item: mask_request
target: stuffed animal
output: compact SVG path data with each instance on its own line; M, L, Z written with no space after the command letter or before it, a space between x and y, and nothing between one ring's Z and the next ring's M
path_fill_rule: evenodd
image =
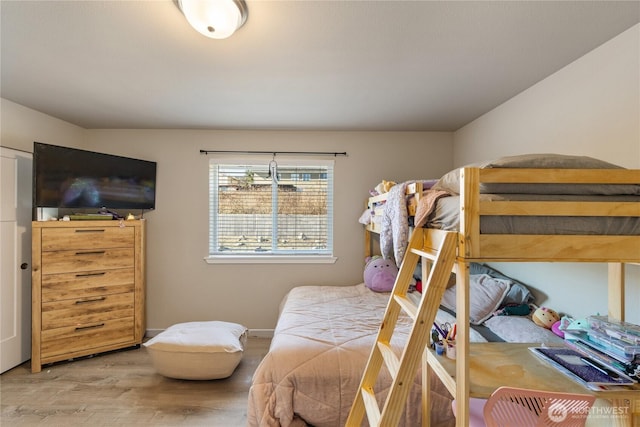
M375 191L379 194L383 194L389 192L391 188L395 185L396 185L396 182L390 181L382 180L382 182L378 184L375 188Z
M394 261L390 259L385 259L380 256L375 256L371 257L367 257L364 272L364 284L370 289L377 292L388 292L392 290L398 273L398 269Z
M553 324L551 329L553 333L564 339L565 331L580 331L578 330L588 331L590 328L588 321L584 318L580 319L574 319L568 316L562 316L561 319Z
M551 329L554 323L560 320L559 314L554 310L547 307L538 307L534 312L532 319L534 322L536 324L547 329Z
M575 319L569 318L562 318L564 324L562 329L577 330L583 330L587 331L591 329L588 322L586 318Z

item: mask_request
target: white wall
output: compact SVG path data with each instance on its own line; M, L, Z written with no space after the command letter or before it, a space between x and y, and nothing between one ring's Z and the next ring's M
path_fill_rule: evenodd
M363 230L357 221L363 210L368 191L384 178L400 181L428 177L438 177L452 166L451 133L391 132L310 132L165 130L90 130L88 140L88 148L110 153L141 158L158 162L157 203L156 210L147 214L147 310L147 325L149 329L161 329L180 321L219 319L242 323L253 329L270 329L274 327L279 303L286 292L296 285L348 285L362 282L364 257ZM203 259L208 252L208 157L199 153L199 149L220 150L316 151L346 151L348 156L335 158L334 245L338 261L334 264L206 264Z
M469 124L454 133L454 158L455 166L502 156L538 152L550 152L591 156L630 168L640 168L640 24L630 29ZM540 291L542 303L558 310L567 312L577 317L598 313L606 314L606 266L599 264L495 264L498 269L535 287ZM627 271L627 319L640 323L640 267L628 266Z
M33 141L80 148L158 161L157 210L144 215L148 219L147 294L147 325L149 329L163 329L176 322L195 320L223 319L242 323L253 329L270 329L274 327L279 303L286 292L294 286L308 284L347 285L361 282L364 251L362 226L356 221L362 212L369 189L383 179L405 180L440 176L452 166L452 133L443 132L284 132L157 130L88 130L1 98L1 145L29 152L33 150ZM202 259L207 255L208 223L207 157L199 153L200 149L305 151L348 151L348 157L337 157L335 171L335 253L339 260L335 264L209 265Z
M82 147L86 136L86 130L82 128L61 120L25 107L0 97L0 145L32 153L34 141L66 146Z

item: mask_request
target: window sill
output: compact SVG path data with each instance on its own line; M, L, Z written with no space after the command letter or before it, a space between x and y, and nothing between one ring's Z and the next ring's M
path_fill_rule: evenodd
M271 256L267 255L253 256L239 256L232 255L228 256L209 256L204 258L205 262L209 264L332 264L337 261L337 257L329 256L316 256L312 255L308 256Z

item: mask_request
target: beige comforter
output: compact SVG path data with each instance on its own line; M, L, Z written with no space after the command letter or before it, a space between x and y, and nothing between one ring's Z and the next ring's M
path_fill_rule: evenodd
M292 289L282 306L281 313L269 351L256 370L249 393L248 410L248 426L272 426L311 425L317 427L330 426L334 427L343 426L347 417L384 312L390 294L372 292L362 284L351 286L305 286ZM431 398L432 416L432 425L454 425L451 407L451 397L439 381L434 380ZM421 401L420 375L417 376L407 403L402 425L411 426L420 425ZM391 345L399 349L408 335L410 320L406 317L399 320ZM391 379L383 368L376 390L381 408Z

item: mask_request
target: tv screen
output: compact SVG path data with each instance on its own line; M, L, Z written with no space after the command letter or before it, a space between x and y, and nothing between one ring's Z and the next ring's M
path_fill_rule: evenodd
M94 208L155 210L156 162L136 159L53 145L34 142L33 163L34 187L34 207L61 208Z

